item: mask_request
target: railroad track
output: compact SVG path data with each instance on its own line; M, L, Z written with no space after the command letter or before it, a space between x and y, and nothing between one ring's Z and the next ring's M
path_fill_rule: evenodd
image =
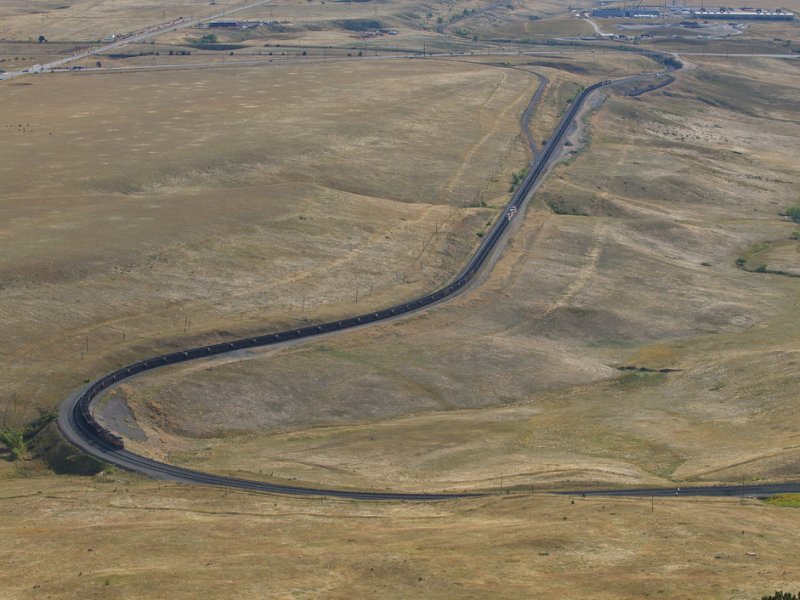
M422 310L457 294L473 281L496 249L517 214L522 212L535 187L542 179L561 148L565 137L589 96L600 88L639 79L645 76L635 76L613 81L602 81L585 88L573 101L522 183L466 266L446 285L430 293L390 307L340 320L244 338L157 356L132 364L105 375L67 398L60 407L58 425L65 437L83 451L107 463L156 478L178 482L299 496L324 496L362 500L428 501L481 496L485 493L413 493L369 491L304 487L215 475L172 465L144 457L121 447L118 437L96 421L91 412L91 404L105 391L130 377L157 368L249 349L273 346L343 331L395 318ZM740 486L699 486L679 488L599 489L558 492L569 494L635 496L711 495L718 496L759 495L800 490L799 483Z

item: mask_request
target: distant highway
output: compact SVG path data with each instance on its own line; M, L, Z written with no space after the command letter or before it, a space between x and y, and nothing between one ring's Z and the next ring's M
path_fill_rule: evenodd
M272 0L257 0L250 4L246 4L213 15L199 18L180 18L171 22L154 26L140 32L123 37L105 45L90 48L85 50L49 63L38 65L24 69L0 74L0 80L17 78L25 75L49 72L62 67L67 64L90 56L104 53L111 50L117 49L129 44L144 41L170 31L197 26L205 22L217 19L272 2Z

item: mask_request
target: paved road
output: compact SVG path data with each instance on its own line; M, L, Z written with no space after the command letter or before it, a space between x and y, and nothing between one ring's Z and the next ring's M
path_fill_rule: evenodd
M105 45L94 47L88 49L46 64L39 65L36 72L49 72L63 67L67 64L90 56L104 53L134 43L150 39L170 31L197 26L205 22L225 17L262 5L269 3L273 0L258 0L250 4L246 4L210 16L198 18L181 18L171 22L151 27L143 31L132 34ZM0 74L0 80L11 79L34 73L32 67L21 70Z

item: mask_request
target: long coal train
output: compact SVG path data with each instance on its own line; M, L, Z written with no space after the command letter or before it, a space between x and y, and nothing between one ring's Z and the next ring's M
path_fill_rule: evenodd
M245 349L262 347L348 329L388 319L419 310L455 294L472 280L486 261L510 224L511 218L521 208L560 147L561 142L588 95L597 89L613 83L609 81L601 81L584 89L574 100L536 162L506 207L469 262L450 283L429 294L380 310L340 320L204 346L154 357L123 367L96 380L82 392L72 410L72 417L77 427L85 437L106 451L122 451L124 447L123 439L99 423L91 413L91 403L106 389L132 376L153 369Z

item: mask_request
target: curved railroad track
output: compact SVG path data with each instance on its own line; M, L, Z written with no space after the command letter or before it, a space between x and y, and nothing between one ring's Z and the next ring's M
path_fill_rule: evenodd
M430 293L390 307L340 320L199 347L157 356L128 365L103 376L69 397L60 406L58 424L63 435L81 450L109 464L157 478L175 481L296 495L322 495L356 499L385 500L436 500L477 495L469 493L407 493L309 488L218 476L171 465L138 455L122 447L121 439L95 420L92 414L92 403L108 389L135 375L157 368L248 349L272 346L346 330L420 311L460 292L472 281L493 253L509 227L515 214L522 211L533 190L543 177L587 98L596 90L616 82L601 81L586 88L575 98L520 186L465 267L446 285ZM543 90L539 85L534 100Z
M639 79L644 76L634 76L615 81L602 81L585 88L573 101L522 183L466 266L446 285L430 293L390 307L340 320L244 338L157 356L123 367L98 379L69 397L61 404L58 421L59 429L68 440L83 451L107 463L156 478L178 482L302 496L317 495L363 500L399 500L426 501L479 496L483 493L408 493L303 487L215 475L172 465L144 457L123 448L120 438L95 420L91 411L92 403L108 389L133 376L157 368L253 348L273 346L347 330L413 313L438 303L462 291L477 275L497 248L517 213L521 213L537 184L541 181L558 152L577 115L590 95L602 87ZM800 490L800 484L776 484L764 486L704 486L677 488L572 491L561 493L639 496L666 495L757 495ZM533 100L525 114L530 113ZM541 93L541 85L534 99Z

